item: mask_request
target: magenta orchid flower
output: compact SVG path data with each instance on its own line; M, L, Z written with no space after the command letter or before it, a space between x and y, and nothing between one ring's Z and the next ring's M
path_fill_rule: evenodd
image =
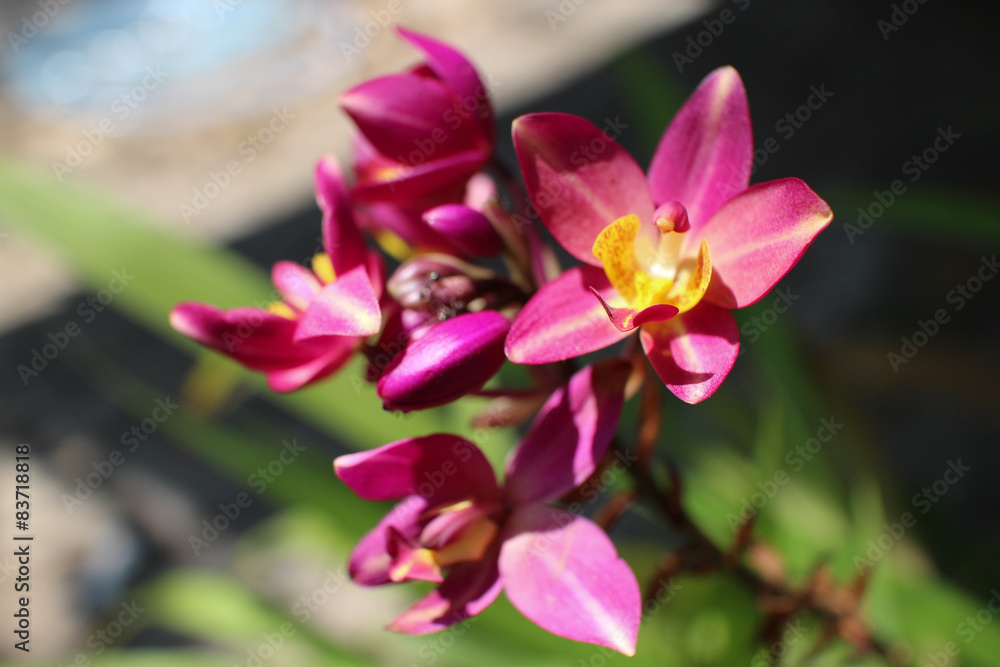
M391 622L388 628L413 635L437 631L484 611L504 589L511 603L533 622L548 631L570 639L604 645L628 655L634 654L642 600L636 579L604 531L589 520L549 504L587 480L610 445L622 408L624 387L630 366L617 358L579 371L545 403L527 435L507 461L503 487L498 484L488 460L474 444L458 436L441 434L403 440L373 450L340 457L333 463L337 474L358 496L371 501L402 500L356 547L349 562L350 577L363 586L411 580L431 581L441 585Z
M324 250L313 258L311 270L293 262L281 261L273 266L272 279L281 299L270 304L267 309L248 307L222 311L213 306L199 303L181 303L170 314L171 325L179 332L210 348L227 355L247 367L266 374L270 387L276 391L291 391L330 375L345 364L367 338L381 329L381 313L378 300L382 290L382 267L378 255L367 248L354 219L345 181L334 158L324 158L316 168L317 201L323 213L322 231Z
M757 302L795 265L812 241L832 220L831 208L799 179L787 178L749 186L753 147L748 105L743 84L735 69L724 66L709 75L673 119L659 143L647 176L625 150L586 120L565 114L529 114L516 120L512 134L529 195L553 237L572 255L583 262L542 287L514 320L505 351L515 363L538 364L568 359L609 346L639 328L641 343L654 369L672 392L687 403L696 403L713 394L730 370L738 354L738 327L730 311Z
M364 137L355 166L358 179L353 195L360 201L405 202L438 195L443 190L453 189L460 192L466 180L480 169L491 157L495 139L494 118L487 89L469 61L455 49L431 38L400 28L397 32L425 55L426 61L409 72L375 78L359 85L343 94L340 101Z

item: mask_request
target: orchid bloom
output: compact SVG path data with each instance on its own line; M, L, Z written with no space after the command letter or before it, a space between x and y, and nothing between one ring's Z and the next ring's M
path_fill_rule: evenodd
M460 191L466 181L490 159L495 141L494 118L487 89L469 61L455 49L431 38L400 28L397 32L425 55L427 61L409 72L379 77L363 83L341 95L341 105L355 122L364 138L354 167L359 178L353 194L360 201L406 202L432 196L449 189Z
M325 251L313 257L311 270L293 262L281 261L273 266L272 279L281 299L270 304L267 309L247 307L223 311L210 305L190 302L177 305L170 314L171 325L179 332L210 348L229 356L249 368L266 374L270 387L276 391L291 391L328 376L345 364L367 338L381 329L381 314L378 301L382 288L382 270L379 256L367 248L355 222L343 175L335 160L329 157L321 160L316 169L317 201L323 213L322 236Z
M586 120L565 114L547 113L522 116L514 124L513 137L528 193L548 230L569 253L583 262L542 287L515 319L506 343L507 358L517 363L536 364L564 360L604 348L640 329L640 341L655 371L675 396L694 404L713 394L730 370L738 354L738 327L730 311L758 302L792 267L832 218L830 207L799 179L787 178L749 186L753 151L749 109L743 84L736 70L726 66L711 73L679 111L659 143L647 176L625 150Z
M336 473L358 496L371 501L402 500L356 547L349 562L350 577L363 586L418 579L441 584L390 623L389 629L413 635L437 631L484 611L504 589L511 603L529 619L550 632L570 639L604 645L628 655L634 654L642 600L636 579L604 531L589 520L549 504L584 482L596 469L613 436L620 415L629 364L615 358L579 371L547 400L525 438L508 459L503 487L498 484L488 461L474 444L457 436L440 434L403 440L372 450L339 457L333 462Z

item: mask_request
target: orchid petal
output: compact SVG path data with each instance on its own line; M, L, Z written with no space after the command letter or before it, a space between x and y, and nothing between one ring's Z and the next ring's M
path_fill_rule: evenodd
M612 222L628 215L636 215L643 220L651 220L654 209L642 170L632 157L611 138L586 120L572 115L557 113L541 113L522 116L514 121L513 140L529 195L547 228L561 245L576 258L595 267L600 263L592 254L592 247L599 233Z
M509 536L504 542L500 552L499 567L507 597L516 608L530 620L549 632L569 639L606 646L629 656L634 656L642 605L639 586L628 564L618 556L614 545L603 530L591 521L563 510L538 504L517 508L508 523Z
M442 81L411 73L382 76L362 83L341 95L340 103L372 145L382 154L405 164L418 163L410 155L419 155L420 162L455 153L470 146L485 147L485 140L478 135L478 123L460 123L456 126L445 121L457 100L454 93ZM421 147L425 141L434 149L431 155Z
M481 129L483 136L492 142L495 132L495 126L492 109L490 105L488 93L473 65L458 51L448 45L421 34L402 28L397 27L397 31L400 35L422 51L427 57L427 66L454 91L461 102L470 99L478 101L475 118Z
M540 410L529 431L507 462L504 487L506 498L515 505L556 499L584 482L595 470L613 438L623 406L625 384L631 371L631 364L621 359L609 359L577 371L567 384L555 391Z
M744 87L737 71L731 67L723 67L712 72L699 86L673 119L662 138L652 160L649 172L649 188L658 205L672 200L680 202L686 207L692 231L696 232L723 204L748 186L751 172L753 145L748 104Z
M364 337L377 333L381 327L381 312L366 267L361 265L327 285L323 289L314 299L300 319L295 335L295 340L300 341L323 336L357 336Z
M703 302L691 310L665 322L649 324L643 327L640 334L642 344L652 366L671 392L684 401L691 404L698 403L713 394L729 372L738 355L739 345L737 325L730 311L707 302Z
M322 229L322 239L325 252L329 256L336 275L341 275L359 265L367 262L368 250L354 216L353 207L344 175L338 161L332 156L326 156L317 163L315 170L315 187L317 203L323 214Z
M492 500L500 495L492 467L480 450L472 443L458 436L443 434L434 435L405 439L371 450L341 456L334 460L335 473L360 497L371 501L394 500L417 494L433 506L469 498Z
M497 598L503 586L498 572L495 546L482 560L458 563L451 567L443 584L416 603L391 622L386 628L395 632L417 635L439 631L482 612Z
M592 294L591 287L606 301L616 307L627 306L609 281L603 269L589 266L578 266L570 269L554 280L544 285L525 305L513 323L506 344L506 355L512 362L526 364L539 364L568 359L610 346L627 336L614 326L599 301Z
M389 166L359 174L359 179L351 194L356 201L368 203L381 201L405 203L450 189L449 196L459 200L466 180L478 171L489 158L489 153L484 150L475 149L454 153L413 167L401 162L394 162Z
M266 372L292 368L308 363L326 351L325 346L313 344L297 344L292 341L297 322L256 308L241 308L223 311L206 304L188 302L177 305L170 313L170 323L173 328L184 335L241 363L251 369Z
M312 300L321 290L321 286L314 273L294 262L286 261L279 261L272 267L272 281L287 303L299 311L305 311Z
M730 201L709 220L698 233L707 240L711 248L714 276L705 298L713 303L730 309L748 306L762 298L800 259L808 247L833 218L833 213L827 204L800 179L786 178L755 185Z
M480 388L496 373L505 361L504 342L511 322L503 315L493 310L460 315L440 323L418 340L409 344L389 365L378 382L377 393L383 400L385 409L406 411L443 405Z
M330 337L322 339L317 339L316 343L321 343L325 349L323 353L312 360L292 368L271 371L267 373L268 386L274 391L281 393L295 390L325 377L338 370L351 359L359 346L362 339L350 337Z
M384 516L375 527L363 536L352 552L348 564L349 575L355 583L365 586L380 585L391 582L390 571L393 562L388 549L389 530L394 529L400 535L411 540L416 539L420 532L419 517L428 507L428 502L418 496L412 496L397 505Z

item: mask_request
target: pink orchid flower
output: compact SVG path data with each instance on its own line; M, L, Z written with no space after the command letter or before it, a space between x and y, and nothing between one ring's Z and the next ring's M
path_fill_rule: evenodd
M487 459L473 443L457 436L440 434L403 440L369 451L338 457L334 463L336 473L358 496L371 501L402 500L356 547L348 563L352 579L363 586L415 580L435 581L441 585L391 622L389 629L410 634L423 634L443 629L485 610L504 589L511 603L529 619L550 632L574 640L604 645L631 656L634 652L641 612L641 598L637 580L604 531L590 520L548 504L583 483L593 473L609 445L619 419L629 364L616 359L579 371L546 401L528 434L507 461L504 485L500 486Z
M360 201L406 202L453 189L460 191L465 182L490 159L495 141L494 117L487 89L469 61L453 47L399 27L398 33L425 54L426 62L405 73L379 77L363 83L341 95L341 105L355 122L364 138L355 166L358 179L353 195Z
M264 308L245 307L224 311L210 305L190 302L177 305L170 314L171 325L179 332L206 346L230 357L249 368L266 374L270 387L276 391L291 391L330 375L346 363L366 338L378 332L381 326L379 302L383 272L378 254L367 248L354 219L345 181L336 160L328 156L319 162L316 171L317 201L323 213L322 231L324 250L313 258L311 270L293 262L281 261L273 266L272 279L281 299Z
M749 186L753 151L749 109L743 84L735 68L723 67L710 74L680 110L663 135L646 176L628 153L588 121L562 113L529 114L514 121L513 138L529 195L551 235L572 255L584 263L542 287L515 319L506 343L507 358L517 363L538 364L568 359L610 346L639 328L641 343L654 369L672 392L687 403L697 403L713 394L730 370L739 352L738 327L730 311L757 302L792 268L834 215L826 203L799 179L787 178Z

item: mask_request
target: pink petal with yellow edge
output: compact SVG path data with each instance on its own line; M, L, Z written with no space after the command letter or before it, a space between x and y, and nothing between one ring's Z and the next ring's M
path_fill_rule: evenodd
M591 123L579 117L558 113L540 113L522 116L513 122L513 140L529 195L543 222L555 238L568 252L581 261L596 266L600 264L592 253L593 244L599 233L612 222L628 215L636 215L642 220L651 221L654 208L642 170L632 157L612 139Z
M411 540L416 539L420 532L419 517L428 507L427 501L417 496L413 496L398 504L384 516L374 528L364 535L352 551L348 564L349 575L355 583L365 586L372 586L385 584L391 581L390 572L392 557L389 553L387 542L389 538L389 530L395 530L400 535Z
M641 342L652 366L671 392L689 404L698 403L713 394L729 372L738 354L739 345L737 324L730 311L703 301L691 310L668 321L646 325L640 331Z
M338 457L334 462L334 469L338 477L363 499L375 501L400 499L412 495L417 495L427 500L431 506L472 498L488 501L500 497L493 468L475 445L461 437L447 434L436 434L426 436L401 440L375 449Z
M288 304L300 311L305 311L312 300L320 291L322 287L313 272L293 262L285 261L279 261L272 267L272 281L277 289Z
M593 522L560 509L540 504L533 504L516 508L507 525L509 533L501 548L499 567L507 597L515 607L530 620L551 633L573 640L606 646L629 656L634 655L641 616L642 601L639 586L628 564L618 556L615 546L604 531Z
M800 179L787 178L755 185L733 199L717 212L698 233L707 240L712 252L714 277L706 297L711 302L730 309L748 306L762 298L798 261L816 237L832 220L833 214L828 205Z
M340 275L367 261L367 248L355 220L348 188L341 167L334 156L324 156L317 164L315 171L315 187L317 202L323 214L322 229L322 238L325 251L330 257L335 273Z
M631 307L614 307L607 303L598 291L592 289L592 292L605 310L610 320L617 329L624 333L629 333L644 324L667 320L677 315L679 311L677 307L669 304L658 304L638 310Z
M390 623L386 629L406 634L420 635L439 631L480 613L493 603L503 588L497 567L497 550L495 546L482 560L458 563L451 567L442 584L408 609Z
M462 123L455 127L446 121L458 100L453 92L439 80L410 73L387 75L366 81L341 95L340 100L341 105L375 149L386 156L408 164L417 164L473 147L484 148L486 144L476 123ZM433 151L421 149L425 141L433 147Z
M397 26L397 32L404 38L422 51L427 57L427 66L450 87L462 103L469 98L479 103L473 116L478 124L484 137L492 142L495 132L495 125L488 93L474 67L460 52L448 45L421 34Z
M624 360L613 358L588 366L574 374L568 383L554 392L540 410L530 430L507 461L504 488L506 499L516 505L556 499L583 483L594 471L607 449L615 432L623 405L625 384L631 371L631 365Z
M554 280L544 285L525 305L514 321L506 342L506 355L512 362L526 364L539 364L568 359L607 347L625 338L628 334L620 332L611 322L605 310L590 290L597 290L604 300L616 307L627 306L610 283L603 269L590 266L579 266L570 269Z
M301 341L323 336L369 336L378 332L381 327L381 312L365 266L361 265L338 277L334 282L327 285L313 300L301 318L295 333L295 341Z
M749 110L744 87L737 71L731 67L722 67L710 73L675 116L662 138L653 157L649 172L649 185L654 200L660 205L672 200L682 203L686 208L692 232L696 233L723 204L748 186L751 173L753 146Z

